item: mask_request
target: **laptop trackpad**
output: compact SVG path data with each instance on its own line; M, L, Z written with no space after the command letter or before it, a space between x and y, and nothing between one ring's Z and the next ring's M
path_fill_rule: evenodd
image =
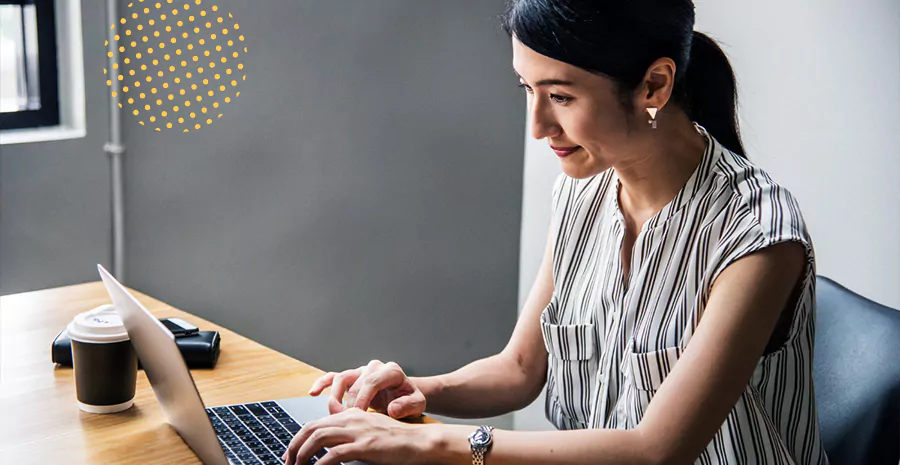
M296 420L302 424L312 420L325 417L330 414L327 407L328 395L315 397L307 396L294 398L280 399L276 401L280 406ZM357 461L344 463L347 465L368 465L363 462Z

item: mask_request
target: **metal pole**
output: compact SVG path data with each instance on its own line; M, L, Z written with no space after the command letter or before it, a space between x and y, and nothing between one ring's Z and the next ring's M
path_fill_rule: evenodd
M116 33L116 27L107 30L109 44L108 51L112 53L108 61L108 79L112 80L110 103L110 141L104 145L104 150L110 158L112 203L111 201L113 274L119 282L125 283L125 249L123 160L125 149L121 141L121 131L119 105L120 86L117 77L120 73L118 62L118 50L114 37ZM118 24L118 15L117 0L107 0L107 24L114 26Z

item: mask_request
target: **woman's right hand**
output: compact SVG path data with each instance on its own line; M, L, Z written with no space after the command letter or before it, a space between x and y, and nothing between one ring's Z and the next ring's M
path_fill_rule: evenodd
M309 392L310 396L318 396L326 388L330 386L332 390L328 403L329 413L335 414L354 407L364 410L370 408L396 419L421 416L425 411L426 401L424 394L405 374L400 366L393 362L383 363L374 359L366 366L337 373L329 372L315 381ZM346 403L343 402L345 392L347 396Z

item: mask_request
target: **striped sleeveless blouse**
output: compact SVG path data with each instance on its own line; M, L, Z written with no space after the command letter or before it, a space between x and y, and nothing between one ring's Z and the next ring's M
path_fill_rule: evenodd
M729 415L696 464L828 464L819 434L812 384L815 267L813 247L794 196L748 160L727 150L699 126L695 126L707 139L706 150L698 167L675 198L644 225L634 244L628 280L624 280L621 251L625 228L618 202L619 180L612 169L581 181L561 174L553 186L553 225L555 233L553 260L554 294L540 319L549 361L545 411L548 419L559 429L611 428L636 428L654 395L689 342L703 314L714 280L729 264L746 255L782 241L799 241L807 250L807 266L784 344L760 358L752 377Z

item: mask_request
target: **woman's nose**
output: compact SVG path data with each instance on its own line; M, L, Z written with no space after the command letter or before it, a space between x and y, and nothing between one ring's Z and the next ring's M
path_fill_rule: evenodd
M543 105L537 103L535 99L532 104L530 117L531 121L530 125L532 137L539 140L548 137L555 137L561 132L561 128L549 110Z

